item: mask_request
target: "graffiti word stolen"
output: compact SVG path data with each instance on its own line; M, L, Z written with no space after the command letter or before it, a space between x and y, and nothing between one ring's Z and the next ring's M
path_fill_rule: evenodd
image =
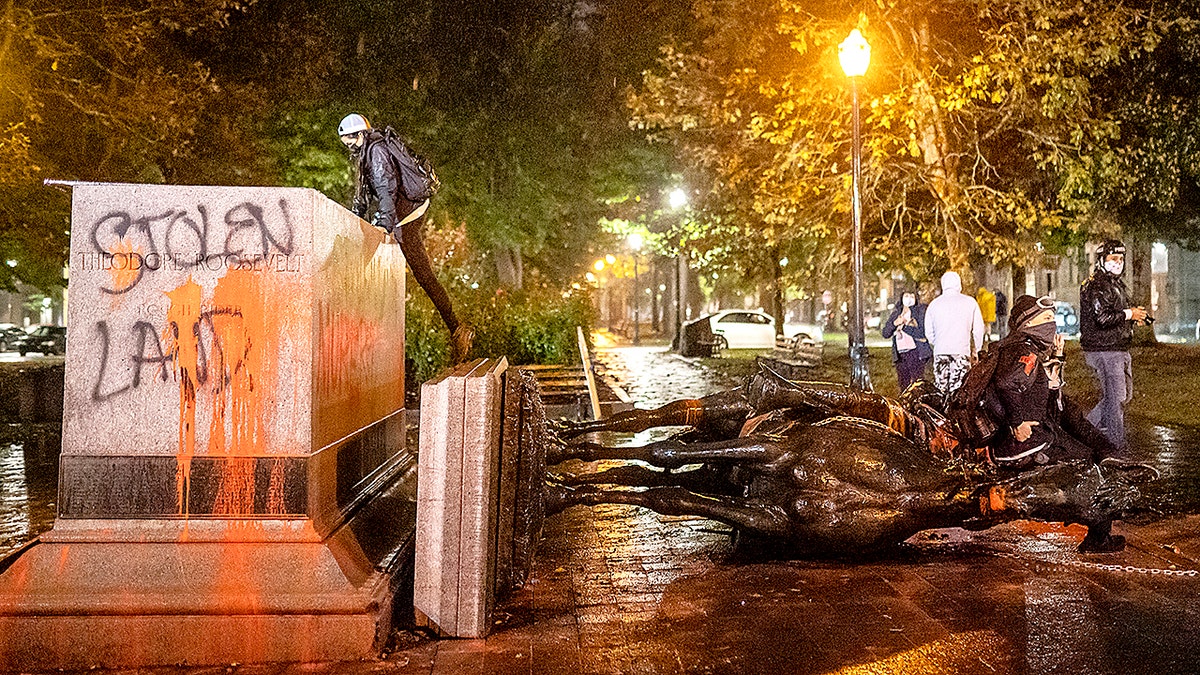
M276 211L269 213L260 205L245 201L228 209L220 217L210 218L210 208L201 204L192 209L172 208L156 214L140 215L124 211L112 211L99 218L89 229L92 252L81 254L77 262L85 270L107 270L113 273L111 287L101 286L103 293L122 294L134 289L148 273L169 269L218 271L224 269L294 271L299 269L299 260L293 260L295 234L287 201L280 199Z

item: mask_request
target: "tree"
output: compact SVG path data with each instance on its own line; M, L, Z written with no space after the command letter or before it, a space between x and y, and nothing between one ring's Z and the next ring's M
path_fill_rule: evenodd
M1092 199L1079 188L1087 173L1079 169L1103 161L1116 124L1111 111L1097 105L1090 78L1118 71L1156 45L1171 23L1147 10L1114 2L1073 5L1037 0L868 3L854 15L831 3L799 0L741 2L709 0L696 6L703 37L694 43L671 45L630 101L635 120L658 138L672 143L688 163L704 171L709 198L702 221L727 227L731 204L737 204L733 239L748 241L782 239L803 250L845 250L849 205L850 110L847 81L836 65L836 47L852 27L859 26L873 44L873 63L864 81L864 229L877 265L890 269L937 259L969 280L972 256L1020 262L1035 255L1035 243L1054 234L1087 226ZM1125 176L1115 170L1100 177L1116 187Z
M204 147L218 145L210 135L199 133L206 117L222 96L204 64L179 49L178 38L206 26L220 26L245 3L234 0L157 0L96 3L79 0L52 3L4 0L0 27L0 255L17 264L0 266L0 287L11 289L19 279L47 290L62 284L62 264L66 260L68 221L66 197L40 186L43 178L115 181L161 181L171 177Z

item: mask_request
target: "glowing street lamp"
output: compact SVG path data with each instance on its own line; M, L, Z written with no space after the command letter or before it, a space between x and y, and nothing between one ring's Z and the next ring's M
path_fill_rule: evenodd
M671 208L677 210L687 205L688 199L686 193L681 189L677 188L672 190L668 197L668 201Z
M838 55L843 70L851 82L853 111L852 118L852 220L853 224L852 257L853 291L851 302L849 353L851 364L851 384L857 390L872 391L867 362L868 353L865 344L865 329L863 311L863 268L861 202L861 145L858 79L866 74L870 61L870 46L856 27L839 46Z

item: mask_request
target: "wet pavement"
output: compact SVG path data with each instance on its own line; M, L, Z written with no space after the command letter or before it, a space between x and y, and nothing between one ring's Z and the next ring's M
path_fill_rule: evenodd
M1164 480L1151 498L1166 515L1116 528L1129 537L1130 546L1120 554L1084 556L1074 552L1083 528L1019 522L972 535L956 529L921 534L891 557L853 562L765 560L737 548L729 527L703 519L661 516L630 506L577 507L549 519L530 582L497 609L495 633L486 640L435 640L416 632L397 631L394 649L381 660L280 666L251 665L185 670L196 673L565 673L794 673L798 674L957 673L1200 673L1200 574L1200 520L1196 489L1200 470L1200 431L1139 425L1133 420L1133 444L1163 469ZM596 360L645 408L735 385L699 364L652 348L628 348L599 353ZM46 511L7 482L25 474L1 453L3 510L24 500L27 518ZM164 668L138 672L179 672Z
M25 454L20 446L0 444L0 557L6 551L17 547L50 528L54 522L57 485L57 463L26 463Z

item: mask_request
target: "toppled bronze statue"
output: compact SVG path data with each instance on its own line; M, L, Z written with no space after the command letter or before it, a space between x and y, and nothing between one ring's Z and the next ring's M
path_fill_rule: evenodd
M1104 529L1140 496L1135 484L1157 474L1148 467L1115 462L1110 466L1074 461L1045 465L1015 474L996 472L981 455L960 445L946 420L916 385L899 400L830 383L792 382L764 369L737 388L696 400L677 401L654 410L625 412L601 421L563 424L547 457L548 465L570 460L639 460L659 469L628 465L593 474L559 477L548 484L547 513L582 504L634 504L667 515L695 515L727 523L741 534L785 541L798 555L849 556L896 546L921 530L957 526L981 530L1012 519L1059 521ZM596 431L636 431L676 425L690 428L679 436L640 447L608 447L575 438Z

